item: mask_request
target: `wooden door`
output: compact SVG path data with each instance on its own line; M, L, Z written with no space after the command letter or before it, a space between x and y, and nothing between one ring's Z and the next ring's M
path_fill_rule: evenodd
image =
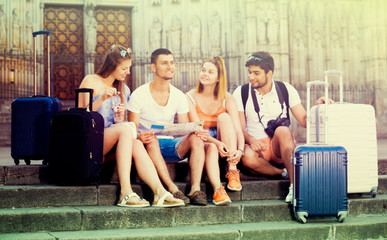
M46 5L44 11L44 28L51 31L52 39L52 69L51 67L54 90L54 96L59 98L62 100L73 100L75 96L75 89L78 88L84 76L84 49L83 45L84 40L83 27L83 7L73 6L68 6Z
M121 45L125 47L132 47L131 28L131 8L120 8L102 7L98 7L94 9L94 14L98 24L97 31L97 44L96 49L95 70L98 70L104 59L105 54L108 52L112 45L116 44ZM126 82L132 91L131 82L131 75L129 75Z

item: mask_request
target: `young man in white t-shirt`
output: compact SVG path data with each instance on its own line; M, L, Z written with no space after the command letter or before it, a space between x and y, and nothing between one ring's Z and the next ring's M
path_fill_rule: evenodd
M204 144L200 137L195 134L191 134L187 136L178 138L156 137L150 129L152 124L173 124L176 113L178 123L189 123L188 115L189 109L185 94L170 84L170 80L174 78L175 70L174 59L171 52L167 49L161 48L154 51L151 56L151 69L154 73L154 80L137 88L131 95L129 103L129 120L135 123L139 131L138 137L145 145L149 155L153 161L160 177L174 197L183 199L187 204L189 200L192 204L203 205L207 204L206 194L200 190L200 186L205 158ZM172 181L165 162L178 162L189 156L191 175L191 190L188 195L189 199L184 195Z
M291 160L293 150L296 146L294 137L289 127L290 122L288 108L289 108L296 120L304 127L306 127L306 111L302 104L298 93L296 89L288 83L283 82L284 89L288 92L283 94L273 79L274 65L274 61L271 55L266 52L256 52L249 57L245 65L248 69L250 82L247 93L247 101L243 104L242 95L242 86L240 86L234 91L233 95L237 103L241 125L245 138L245 151L242 160L243 165L256 174L260 174L272 176L281 175L284 177L289 177L290 183L289 192L285 200L290 203L293 195L293 170ZM283 163L286 169L281 169L272 165L270 161L276 163ZM320 98L315 104L324 103L324 98ZM279 99L281 94L283 101Z

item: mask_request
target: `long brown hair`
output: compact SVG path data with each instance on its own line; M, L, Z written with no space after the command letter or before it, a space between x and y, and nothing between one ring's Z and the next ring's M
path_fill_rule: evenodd
M218 99L223 100L225 97L227 90L227 74L225 64L223 58L219 56L218 56L211 58L207 59L204 61L202 66L206 63L208 62L213 63L216 67L218 71L218 78L219 80L216 85L213 93L215 98ZM199 81L195 89L195 91L199 93L203 91L203 86L200 81Z
M100 68L95 73L105 78L109 76L117 67L119 64L126 60L132 60L132 52L130 48L126 48L120 45L112 45L108 53L107 53L104 61ZM124 94L122 94L124 90L123 86L124 86L123 82L121 81L115 80L113 83L113 88L114 86L117 90L117 91L121 93L120 97L122 102L124 101Z

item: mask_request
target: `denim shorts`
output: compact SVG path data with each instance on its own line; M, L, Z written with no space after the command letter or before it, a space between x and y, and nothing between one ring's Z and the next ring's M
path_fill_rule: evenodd
M183 139L185 137L182 137L178 138L173 138L175 139L167 138L162 138L158 139L161 152L162 156L163 156L165 161L168 162L178 162L184 159L185 158L180 157L177 151L177 149L180 143Z
M216 139L217 139L217 128L215 127L211 127L213 128L206 129L209 131L209 135Z

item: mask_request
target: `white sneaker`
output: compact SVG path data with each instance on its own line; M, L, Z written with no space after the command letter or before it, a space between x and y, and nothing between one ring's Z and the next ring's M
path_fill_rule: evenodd
M282 174L281 174L284 179L288 179L289 178L287 169L285 168L284 167Z
M293 199L293 184L291 184L289 188L289 192L285 199L285 202L288 203L294 204L292 203Z

